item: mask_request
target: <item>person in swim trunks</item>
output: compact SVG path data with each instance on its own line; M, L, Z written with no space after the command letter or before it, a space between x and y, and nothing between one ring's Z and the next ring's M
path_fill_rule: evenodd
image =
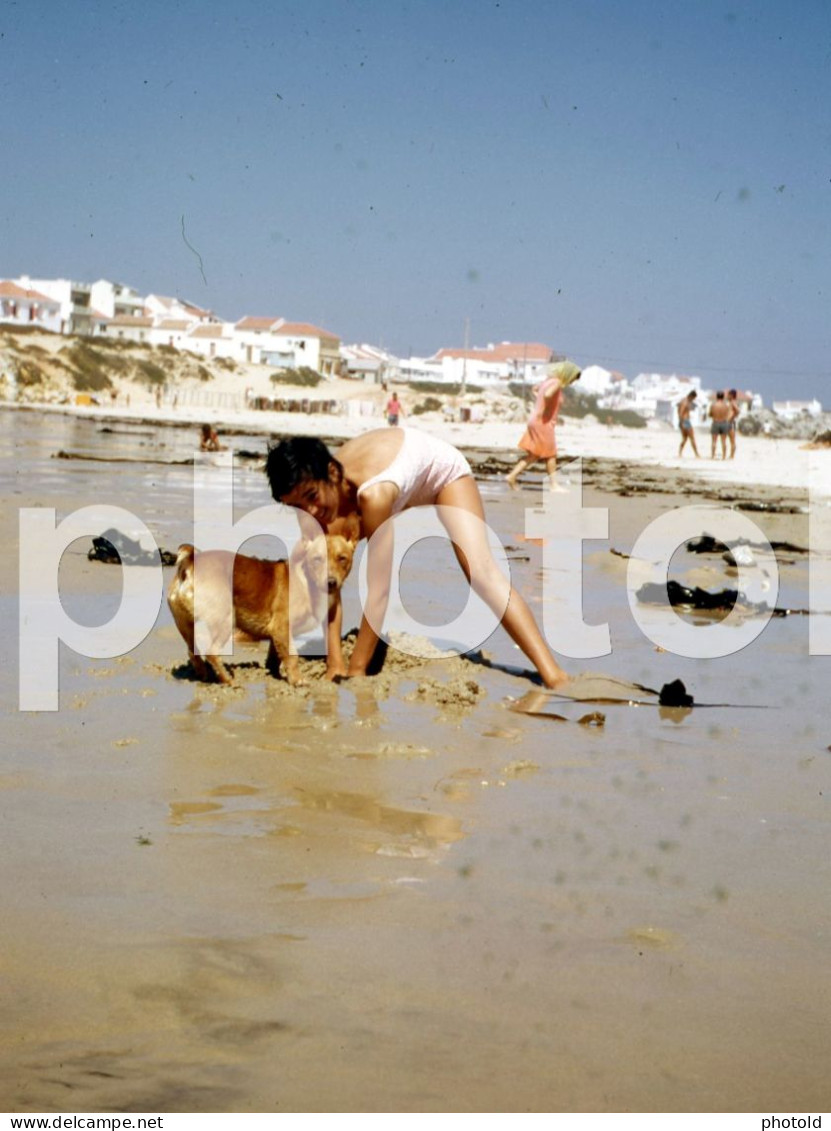
M698 394L693 390L678 404L678 412L679 426L681 433L681 441L678 456L682 455L685 445L689 441L697 459L701 457L698 450L691 418L691 412Z
M728 391L727 399L731 412L731 416L729 422L729 431L728 435L730 447L730 459L734 458L736 451L737 421L740 414L740 408L737 390L734 388Z
M708 415L711 420L711 458L716 459L717 442L720 438L722 460L727 458L727 440L730 430L730 425L732 417L732 409L726 400L724 391L718 391L715 400L710 405Z
M388 600L392 557L392 525L385 520L408 508L434 504L442 507L440 518L452 540L457 559L471 584L536 668L546 687L562 686L570 678L555 660L526 602L501 574L487 541L482 500L467 460L451 445L415 429L392 427L374 430L344 442L336 459L322 441L313 437L290 437L269 449L265 469L274 499L308 512L329 533L352 533L370 539L367 605L371 617L364 613L348 668L330 655L328 672L332 675L364 676L380 639L373 625L381 625Z

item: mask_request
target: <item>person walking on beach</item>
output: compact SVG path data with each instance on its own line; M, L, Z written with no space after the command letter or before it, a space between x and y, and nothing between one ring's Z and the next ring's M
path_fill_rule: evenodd
M720 438L722 459L727 459L727 438L729 434L732 411L725 397L724 391L719 390L716 395L716 399L710 404L708 415L711 420L711 458L715 459L717 442Z
M678 404L678 417L681 434L681 440L678 454L680 458L688 441L690 442L696 458L701 458L698 450L691 418L691 412L698 394L693 390Z
M367 603L347 670L341 657L330 654L327 675L365 676L379 640L375 627L382 624L389 596L393 555L393 524L386 520L408 508L435 504L441 508L440 518L451 539L458 562L476 593L483 599L536 668L546 688L560 687L570 679L554 658L526 602L499 570L488 544L481 496L468 462L454 446L413 428L390 427L371 431L345 442L335 458L319 438L301 436L284 439L268 451L265 469L274 499L309 513L330 533L358 532L359 537L368 539ZM340 615L330 638L340 644Z
M510 488L516 491L518 476L539 459L545 460L551 491L565 491L556 483L557 451L555 430L564 389L580 378L581 372L578 366L570 360L549 364L546 379L535 388L536 398L534 408L518 447L526 453L505 477Z
M391 426L397 426L399 422L399 418L403 413L403 408L399 400L396 392L393 392L388 400L386 405L387 423Z
M730 429L728 435L730 447L730 458L735 458L737 434L737 422L740 412L737 390L735 388L728 391L727 399L731 412L729 423Z

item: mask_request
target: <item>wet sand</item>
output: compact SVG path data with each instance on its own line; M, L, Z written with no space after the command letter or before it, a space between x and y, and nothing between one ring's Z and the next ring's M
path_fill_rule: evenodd
M631 617L625 589L626 558L643 526L669 508L697 501L677 472L598 463L585 467L585 503L610 508L610 538L584 547L585 620L611 625L612 655L566 665L657 688L678 677L704 706L689 711L544 698L545 708L565 721L512 711L533 685L519 673L521 656L500 629L484 646L491 665L459 658L391 662L380 677L333 686L317 680L297 691L265 675L260 646L236 655L236 688L196 684L166 607L144 643L124 657L92 661L62 648L59 712L17 711L17 507L47 505L63 514L92 501L111 501L140 515L165 549L185 540L191 520L191 469L148 461L178 457L187 441L172 431L102 436L90 421L0 413L4 554L2 575L5 735L0 785L4 837L0 961L7 1005L0 1019L0 1107L10 1111L820 1111L829 1109L828 807L831 791L830 659L808 655L808 616L774 618L755 642L725 659L689 660L656 650ZM484 462L480 480L490 523L508 547L514 579L538 614L558 590L544 575L541 546L526 539L523 507L540 505L538 480L512 495ZM424 622L444 624L465 601L461 577L445 546L408 554L404 595ZM120 569L88 561L81 541L63 555L60 592L70 615L98 624L120 600ZM808 545L805 492L719 485L699 489L794 510L750 515L770 539ZM722 559L679 553L672 576L712 589L732 582ZM779 554L780 604L808 607L808 558ZM260 469L238 468L236 500L241 511L269 501ZM141 464L53 460L60 448L148 459ZM357 622L355 574L347 582L345 625ZM603 712L605 725L578 725L589 709Z

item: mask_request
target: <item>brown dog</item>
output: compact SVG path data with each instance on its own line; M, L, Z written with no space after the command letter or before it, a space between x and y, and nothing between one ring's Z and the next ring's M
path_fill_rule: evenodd
M287 561L268 561L220 550L198 552L189 544L180 545L176 561L176 572L168 591L168 603L178 628L187 645L193 666L200 679L209 679L212 673L222 684L233 682L218 653L226 650L234 628L250 639L271 641L267 665L274 674L283 662L289 684L300 684L298 659L292 648L293 639L320 626L325 617L340 628L340 590L352 566L354 544L341 535L321 535L298 542ZM343 665L341 656L330 657L333 674Z

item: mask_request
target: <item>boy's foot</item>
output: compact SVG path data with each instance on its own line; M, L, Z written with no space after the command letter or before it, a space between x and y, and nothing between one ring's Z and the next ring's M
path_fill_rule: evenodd
M550 690L556 690L561 689L571 682L572 676L560 668L556 673L553 673L547 677L543 676L543 680L544 686Z

